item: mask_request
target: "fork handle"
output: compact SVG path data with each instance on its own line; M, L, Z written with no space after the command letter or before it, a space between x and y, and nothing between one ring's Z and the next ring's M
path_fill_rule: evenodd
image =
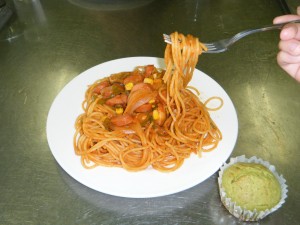
M283 27L284 26L288 24L295 23L300 23L300 20L293 20L288 22L282 23L274 24L260 28L264 30L262 31L265 31L277 29L282 29Z
M292 21L281 23L276 24L268 25L264 27L250 30L246 30L250 32L251 31L252 31L251 33L261 32L262 31L266 31L278 29L282 29L285 25L293 23L300 23L300 20L292 20Z
M300 20L294 20L292 21L291 21L283 23L269 25L259 28L255 29L251 29L245 30L237 34L232 38L230 40L231 43L233 43L241 39L242 38L251 34L260 32L265 31L273 30L278 29L282 29L286 24L295 23L300 23Z

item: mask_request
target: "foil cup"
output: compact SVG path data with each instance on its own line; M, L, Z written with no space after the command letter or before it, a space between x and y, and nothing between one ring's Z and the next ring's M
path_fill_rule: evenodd
M282 175L280 175L276 172L275 167L268 162L254 156L248 159L244 155L229 159L229 163L224 163L219 172L218 182L219 188L220 197L223 204L231 214L243 221L257 221L265 217L273 212L277 210L284 204L287 197L288 187L285 180ZM261 164L270 170L278 180L281 187L281 199L273 208L262 211L256 210L248 210L238 205L229 198L228 197L222 185L222 177L225 170L232 165L239 162L250 163L254 163Z

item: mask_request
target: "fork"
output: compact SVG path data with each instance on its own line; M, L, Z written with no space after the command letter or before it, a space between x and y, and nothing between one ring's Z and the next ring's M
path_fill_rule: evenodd
M220 40L215 42L209 43L202 43L207 47L207 51L202 52L204 53L218 53L226 51L233 44L242 38L251 34L266 31L278 29L282 29L283 26L287 24L294 23L300 23L300 20L295 20L287 22L276 24L268 25L261 28L244 30L238 33L230 38ZM164 40L167 44L172 44L171 38L168 34L163 34Z

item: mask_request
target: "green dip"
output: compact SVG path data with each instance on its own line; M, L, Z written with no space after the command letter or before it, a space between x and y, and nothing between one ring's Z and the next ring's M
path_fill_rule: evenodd
M236 163L226 169L223 174L222 179L222 186L224 189L228 198L229 198L239 206L248 210L254 210L263 211L267 209L270 209L276 205L280 201L281 195L281 189L280 185L278 181L272 172L264 166L260 164L252 163Z

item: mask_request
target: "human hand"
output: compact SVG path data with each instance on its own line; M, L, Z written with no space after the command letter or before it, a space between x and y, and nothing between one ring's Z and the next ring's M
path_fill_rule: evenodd
M300 24L288 24L282 29L280 33L279 52L277 56L277 61L280 67L284 70L295 79L300 83ZM279 23L287 22L293 20L300 20L300 6L298 6L297 11L297 15L285 15L274 18L273 22L274 24Z

